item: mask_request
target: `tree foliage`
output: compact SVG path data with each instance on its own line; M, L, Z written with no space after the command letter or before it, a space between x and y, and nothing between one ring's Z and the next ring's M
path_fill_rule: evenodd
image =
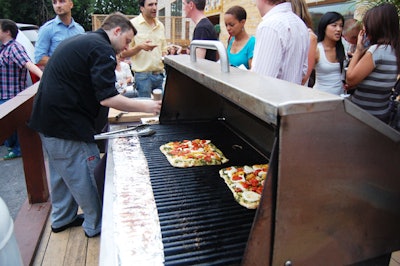
M25 23L36 23L37 19L37 10L34 9L37 8L39 0L28 1L26 0L0 0L0 18L5 18L10 19L16 22Z
M367 10L375 6L386 3L390 3L396 6L397 7L399 18L400 16L400 0L356 0L357 5L358 5L364 8L364 10Z
M139 7L138 0L130 1L132 0L110 0L106 1L102 0L95 0L94 7L94 13L97 14L107 14L118 11L123 13L127 15L135 15L139 14Z
M0 0L0 18L5 18L10 19L16 22L34 24L41 26L47 21L55 17L55 14L52 6L52 2L48 0ZM74 4L74 8L72 10L72 15L75 21L79 23L87 30L92 30L92 14L108 14L117 11L121 12L127 15L135 15L139 14L139 9L138 0L79 0L73 0Z

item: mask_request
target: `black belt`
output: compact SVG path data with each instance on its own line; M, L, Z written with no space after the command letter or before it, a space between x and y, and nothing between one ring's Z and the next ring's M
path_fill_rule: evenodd
M139 73L149 74L156 75L162 74L165 72L163 71L145 71L141 72L136 72Z

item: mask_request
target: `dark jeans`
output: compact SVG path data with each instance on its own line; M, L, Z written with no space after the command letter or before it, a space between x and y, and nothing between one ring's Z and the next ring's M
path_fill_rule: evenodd
M17 132L15 132L6 140L5 140L4 144L7 148L11 149L11 150L15 155L19 155L21 154L20 145L18 139L18 137ZM0 102L0 104L2 104L8 100L4 99L1 99Z
M149 72L135 72L135 81L138 94L139 97L146 97L150 98L151 94L154 89L160 89L163 91L164 74L161 72L157 73Z

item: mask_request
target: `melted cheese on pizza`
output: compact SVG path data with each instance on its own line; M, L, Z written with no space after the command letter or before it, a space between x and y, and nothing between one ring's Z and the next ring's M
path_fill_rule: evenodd
M171 142L165 144L160 147L161 152L165 155L172 166L179 167L187 167L207 165L218 165L227 162L228 160L220 150L209 140L194 139L196 140L187 140Z
M268 164L260 164L258 165L246 166L241 167L237 166L233 166L224 168L219 171L220 175L233 193L234 197L238 203L247 208L253 209L257 207L261 198L261 196L268 169Z

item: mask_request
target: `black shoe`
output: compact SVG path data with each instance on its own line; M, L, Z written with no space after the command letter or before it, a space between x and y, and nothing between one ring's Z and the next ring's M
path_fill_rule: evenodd
M85 231L85 236L88 238L92 238L96 237L100 235L100 232L92 236L89 236Z
M82 215L78 215L76 219L70 223L61 227L57 228L51 227L53 233L58 233L63 231L71 227L75 227L80 226L83 224L84 220L84 216Z

